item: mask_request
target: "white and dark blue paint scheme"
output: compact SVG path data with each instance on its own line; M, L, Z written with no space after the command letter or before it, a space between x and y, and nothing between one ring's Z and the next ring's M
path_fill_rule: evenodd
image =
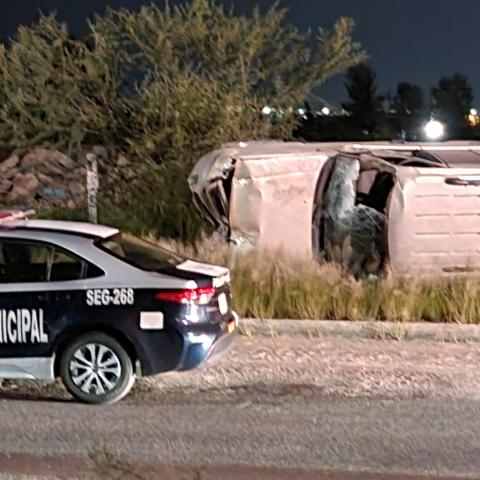
M37 220L25 220L0 226L0 378L53 379L60 376L71 393L80 400L92 403L104 403L118 400L126 394L133 384L135 372L146 376L174 370L188 370L220 357L230 348L238 320L230 305L230 281L228 269L186 260L133 237L124 236L117 229L85 223Z

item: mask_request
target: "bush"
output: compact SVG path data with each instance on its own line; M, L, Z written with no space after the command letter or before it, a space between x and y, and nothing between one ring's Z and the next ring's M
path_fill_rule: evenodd
M274 253L243 255L237 257L232 269L234 307L242 317L273 319L302 319L367 320L408 322L425 321L433 322L480 323L480 280L428 280L416 281L395 279L387 277L372 281L356 280L334 264L318 264L313 261L290 258ZM174 242L162 242L166 247L188 256L215 263L228 264L228 246L223 242L205 237L193 247L186 247Z
M226 141L242 139L289 138L297 120L294 110L314 88L331 76L364 59L365 55L351 37L353 22L346 18L339 19L330 33L319 28L315 43L310 33L301 32L285 22L285 11L276 6L264 14L255 8L249 16L240 16L210 0L193 0L183 5L160 9L154 5L142 7L138 12L108 9L104 16L97 16L89 22L89 33L85 39L73 39L66 26L51 16L44 16L35 24L21 27L9 45L0 47L0 151L24 150L37 146L55 147L69 154L85 146L100 144L137 162L146 171L142 182L125 186L127 204L104 206L105 215L138 228L146 221L157 233L186 239L194 237L198 231L197 216L193 214L189 193L186 187L186 175L200 155ZM264 105L271 105L282 111L282 115L271 121L260 114Z

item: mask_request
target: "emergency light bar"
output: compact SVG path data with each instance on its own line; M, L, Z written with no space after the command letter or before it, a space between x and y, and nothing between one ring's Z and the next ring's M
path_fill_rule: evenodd
M0 210L0 227L4 226L8 226L13 222L29 219L27 218L35 214L35 210L31 209L10 209L8 210Z

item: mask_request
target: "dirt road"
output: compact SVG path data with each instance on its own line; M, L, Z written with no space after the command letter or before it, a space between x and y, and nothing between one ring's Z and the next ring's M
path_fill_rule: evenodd
M0 471L25 470L12 466L13 459L22 457L43 475L41 457L70 458L81 463L90 452L107 450L137 465L181 464L189 468L205 466L205 480L209 469L236 465L232 470L253 478L248 468L267 467L290 468L317 471L315 478L378 479L388 473L402 476L406 474L451 477L480 478L480 345L364 340L333 340L281 337L240 337L233 353L221 364L210 369L183 374L170 374L140 382L133 394L120 404L98 408L71 403L59 384L48 386L38 384L5 382L0 392L0 453ZM358 472L350 477L321 476L320 471ZM373 472L381 476L362 476L361 472Z

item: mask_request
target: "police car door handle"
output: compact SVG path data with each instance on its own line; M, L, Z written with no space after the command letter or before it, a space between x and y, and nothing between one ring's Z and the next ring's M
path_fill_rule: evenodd
M45 302L49 300L49 294L47 293L40 293L35 297L40 301L45 301Z

